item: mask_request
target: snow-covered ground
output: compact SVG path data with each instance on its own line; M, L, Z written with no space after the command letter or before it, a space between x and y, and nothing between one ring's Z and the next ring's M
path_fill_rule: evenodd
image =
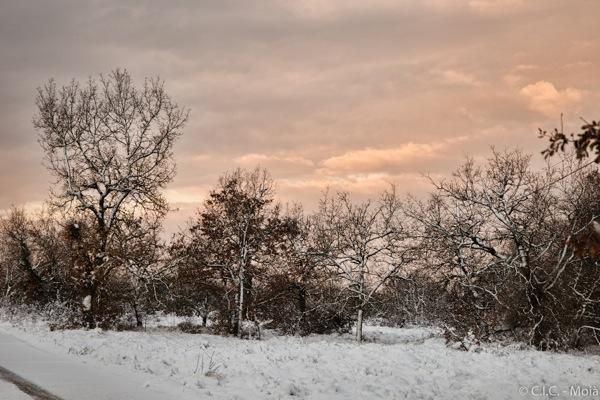
M20 391L16 386L11 383L0 380L0 399L21 400L31 400L31 397Z
M0 330L45 350L85 360L88 365L102 364L144 375L151 388L154 381L168 380L184 386L199 398L260 400L295 398L328 400L341 399L503 399L538 398L534 394L544 390L554 393L559 389L562 398L570 398L569 388L580 386L587 392L600 385L600 356L547 353L518 348L483 347L469 352L450 349L433 329L417 328L400 329L369 326L365 330L367 343L355 344L349 335L318 335L304 338L269 335L264 340L256 341L207 335L190 335L155 327L145 332L113 332L74 330L49 332L44 322L22 321L18 324L0 322Z

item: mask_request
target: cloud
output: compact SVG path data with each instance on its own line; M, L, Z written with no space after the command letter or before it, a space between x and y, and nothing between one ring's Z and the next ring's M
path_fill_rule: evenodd
M423 191L430 187L428 180L418 173L408 173L392 174L381 172L375 173L368 173L341 175L335 175L335 176L317 173L302 179L284 179L278 180L278 186L281 190L286 200L293 201L301 201L309 206L309 208L316 206L318 194L326 190L349 192L363 199L374 199L384 190L393 184L404 189L410 188L410 190Z
M449 70L436 71L432 71L432 73L438 76L442 81L442 82L450 85L467 86L477 87L481 85L481 83L474 75L463 72L458 70L448 69Z
M326 168L332 171L378 171L409 164L417 159L429 159L434 157L435 153L441 149L442 144L420 144L411 142L397 148L385 149L368 148L359 150L350 151L344 154L326 159L322 164Z
M524 0L471 0L468 4L471 9L477 12L488 15L506 14L521 10L525 8L529 4ZM529 0L530 5L536 1Z
M206 197L210 191L210 187L205 185L198 185L196 186L181 186L174 188L165 189L163 193L170 205L177 208L184 207L191 205L195 206L200 204Z
M210 154L198 154L191 157L192 160L198 162L206 162L210 160L212 158Z
M283 0L277 0L278 4L298 17L310 19L332 20L352 16L377 12L385 12L389 13L398 12L408 13L415 12L433 12L443 14L469 13L477 16L490 17L514 14L539 7L547 6L552 0L371 0L367 1L361 0L297 0L293 1Z
M449 13L468 12L478 15L490 17L518 13L536 6L542 6L551 0L422 0L423 4L436 11Z
M520 94L528 100L529 108L533 110L541 113L547 116L554 117L565 110L581 101L583 97L583 92L575 88L568 87L562 90L558 90L553 83L546 81L540 81L526 86L520 90Z
M294 177L303 176L313 171L315 167L315 162L300 155L289 152L274 153L276 154L256 153L250 153L234 158L233 161L243 168L252 168L259 166L270 171L275 178Z
M0 208L0 218L8 215L14 208L21 209L30 214L38 214L42 212L47 209L47 204L42 201L32 201L28 202L25 202L18 205L9 207L4 209Z
M368 1L358 0L296 0L292 1L284 0L280 0L281 6L285 7L292 11L296 15L307 18L338 18L345 15L349 15L358 13L384 9L390 10L396 8L403 3L396 0L372 0Z
M527 71L536 70L540 68L538 65L532 64L520 64L513 68L517 71Z
M448 147L454 144L463 142L469 138L466 136L462 136L431 143L418 143L410 142L397 147L384 149L368 148L350 151L338 156L334 156L327 159L322 162L323 167L331 172L371 172L402 169L419 162L440 158L444 156L443 151L448 149Z
M161 75L173 100L192 109L190 121L174 150L178 173L167 194L173 205L196 204L217 181L220 174L237 166L250 167L259 164L269 169L277 181L289 182L289 186L281 185L281 197L309 202L325 184L369 194L385 180L401 180L403 190L413 191L422 186L401 174L449 173L466 153L476 156L487 152L490 144L519 145L539 155L537 112L553 113L574 105L582 116L592 116L600 91L600 77L595 68L600 62L600 38L595 17L600 11L600 1L586 0L576 8L569 0L234 0L123 1L109 0L87 2L18 0L3 2L0 18L0 88L0 208L45 199L53 180L41 165L42 155L30 122L35 110L35 88L52 76L61 84L73 78L81 80L119 66L128 68L139 85L145 76ZM471 140L453 144L447 139L459 135L471 135ZM542 79L553 83L554 91L534 86ZM478 140L486 130L499 125L507 127ZM579 89L585 89L585 101L577 101Z
M256 153L251 153L240 156L234 159L235 162L246 165L250 165L269 164L274 162L279 163L285 163L308 167L314 166L314 162L310 160L300 156L290 155L271 155Z

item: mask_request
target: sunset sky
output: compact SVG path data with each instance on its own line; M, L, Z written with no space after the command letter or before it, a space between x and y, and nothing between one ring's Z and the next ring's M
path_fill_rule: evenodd
M491 144L501 148L517 146L538 155L546 144L537 137L537 127L550 129L559 125L561 111L569 131L581 126L580 118L599 119L600 89L600 0L353 0L63 1L0 0L0 210L17 204L34 209L45 201L52 180L42 165L42 156L32 124L35 90L51 76L61 83L126 67L138 83L146 76L160 75L174 101L191 109L191 118L175 151L179 174L165 192L172 205L181 210L168 218L170 232L193 212L222 172L237 166L252 167L258 164L269 169L276 180L281 201L301 201L311 210L324 187L348 190L363 198L374 194L389 182L396 182L401 190L422 193L429 187L422 173L440 177L449 174L466 155L485 158Z

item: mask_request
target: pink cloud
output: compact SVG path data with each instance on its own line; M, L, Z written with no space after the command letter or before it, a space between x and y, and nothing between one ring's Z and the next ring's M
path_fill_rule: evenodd
M411 142L396 148L382 149L369 148L358 150L350 151L341 155L332 157L327 159L323 162L323 166L329 170L338 171L372 171L384 169L392 165L405 164L409 164L417 159L430 158L434 157L435 153L441 149L442 144L419 144Z
M258 153L250 153L241 156L234 159L234 161L245 166L250 165L264 164L277 163L283 163L294 164L300 166L311 167L315 164L310 160L300 156L292 155L270 155Z
M369 148L349 151L341 155L330 157L322 162L323 167L331 172L366 172L383 171L409 165L419 161L430 160L444 156L443 151L455 144L468 140L468 136L460 136L431 143L416 143L410 142L397 147L381 149Z
M553 83L546 81L539 81L535 83L527 85L520 90L520 94L528 100L529 108L550 117L556 116L570 107L580 102L583 97L583 92L575 88L569 87L562 90L558 90Z

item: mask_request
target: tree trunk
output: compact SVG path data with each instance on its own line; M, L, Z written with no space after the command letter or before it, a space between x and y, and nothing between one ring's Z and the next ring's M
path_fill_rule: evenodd
M97 296L99 288L101 284L98 278L98 276L105 262L104 256L106 247L107 239L103 236L101 244L101 252L96 253L94 260L90 261L91 267L86 278L88 281L86 285L85 296L83 300L84 310L84 321L89 329L93 329L97 327L97 305L98 301Z
M253 277L249 269L245 267L244 282L244 307L243 320L249 320L252 311L253 303Z
M299 316L297 325L296 330L302 333L306 331L308 327L307 322L305 317L306 311L306 291L305 286L302 282L293 284L293 288L296 292L296 302Z
M240 264L239 277L239 294L238 299L237 332L237 336L241 338L243 334L242 329L244 317L244 301L245 281L244 266Z
M531 318L533 319L534 325L530 335L530 339L531 343L541 350L547 350L550 344L546 342L548 330L548 326L543 315L543 304L545 295L545 291L543 285L537 284L538 280L531 268L528 255L526 249L519 243L517 247L520 260L519 266L522 274L527 277L526 288L526 295L530 308Z
M298 309L301 314L304 314L306 311L306 291L305 287L303 283L299 283L296 285L297 297L297 303Z
M137 304L138 303L134 300L132 305L133 311L134 309L134 314L136 321L136 325L138 328L142 328L143 327L143 323Z
M363 310L362 305L358 310L357 320L356 331L356 341L361 342L363 337Z
M83 313L83 317L85 325L88 329L95 329L97 325L96 322L96 309L95 305L96 301L96 290L95 285L92 284L87 287L84 293L85 295L82 299Z
M30 284L29 286L30 290L27 290L27 295L30 300L38 300L45 301L46 299L45 287L43 279L38 274L33 267L31 251L27 243L23 240L19 240L20 262L21 269L28 275Z
M359 296L358 294L359 305L357 317L356 336L356 340L361 343L363 334L363 310L365 303L365 299L364 290L365 284L364 280L365 262L363 261L360 272L359 281Z

